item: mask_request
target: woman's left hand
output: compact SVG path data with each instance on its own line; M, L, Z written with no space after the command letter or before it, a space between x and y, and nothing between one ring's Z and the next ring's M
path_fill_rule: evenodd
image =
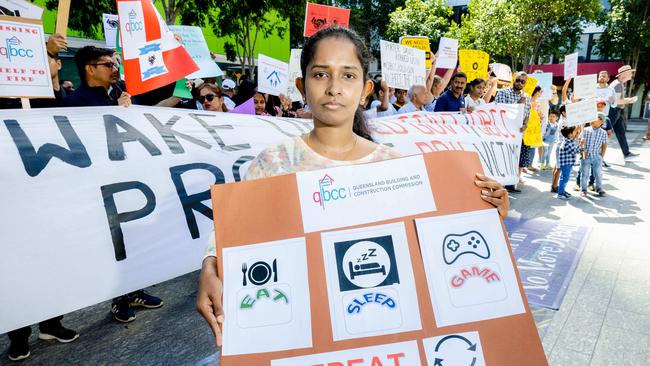
M481 193L481 198L486 201L494 205L498 209L499 215L503 218L507 217L509 206L509 198L507 190L497 181L477 172L476 177L479 179L474 182L478 187L482 188Z

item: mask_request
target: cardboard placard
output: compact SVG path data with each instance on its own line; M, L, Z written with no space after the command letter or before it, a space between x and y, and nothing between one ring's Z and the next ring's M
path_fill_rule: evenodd
M492 64L491 64L493 72L494 72L497 78L501 81L512 82L513 75L510 66L504 64L498 63L494 63Z
M281 94L287 95L289 84L289 64L259 53L258 58L258 91L262 93L267 93L271 95L279 96Z
M430 41L428 37L422 36L404 36L399 38L399 43L402 45L422 50L425 52L425 67L427 70L431 68L431 55L432 55L430 47Z
M528 75L533 77L538 80L538 84L542 89L542 94L539 99L542 100L550 100L552 96L553 92L552 87L553 89L553 73L547 72L549 73L540 73L536 72Z
M537 147L543 145L542 136L541 125L541 121L539 115L537 111L531 108L528 124L523 136L524 144L530 147Z
M527 78L526 83L523 90L527 95L532 96L532 94L534 90L538 83L538 80L533 76L529 74Z
M224 281L224 332L221 365L346 365L350 364L421 365L428 359L444 359L450 365L547 365L547 361L508 246L506 233L495 209L482 200L473 182L481 168L476 154L464 152L444 152L356 166L347 166L212 187L219 275ZM392 218L358 225L366 214L365 203L392 193L404 195L399 205L414 212L405 216L392 212L394 203L375 210L379 216ZM332 222L341 213L351 219L349 226L308 233L303 229L324 220ZM321 209L326 216L305 215L304 206L321 206L323 197L330 197ZM227 209L234 201L242 208L236 214ZM429 204L416 201L422 195L434 198ZM354 211L345 207L356 203L360 204ZM242 220L255 223L255 231Z
M573 93L574 98L579 99L588 99L597 97L597 88L598 84L597 79L597 74L590 74L588 75L582 75L574 77L573 82Z
M468 83L477 78L480 78L486 81L490 78L487 73L489 64L489 56L486 52L478 50L469 50L461 49L459 52L459 62L462 73L463 71L467 76L467 81Z
M119 20L118 15L114 14L103 14L103 27L105 39L105 43L107 48L116 49L117 47L117 35L119 27Z
M389 87L408 90L412 85L425 85L426 81L426 73L424 51L414 48L405 46L387 41L381 40L380 43L382 79L385 79Z
M304 29L304 37L310 37L320 30L334 25L348 28L349 26L350 10L331 6L311 3L307 2L306 7Z
M0 68L3 72L0 81L0 97L52 98L54 97L43 27L40 20L27 19L4 16L0 16L0 44L2 48L0 52Z
M595 99L589 99L578 102L566 104L566 113L567 117L563 126L575 126L587 123L594 121L598 118L598 114L597 107Z
M43 9L33 4L28 1L22 0L0 0L0 4L1 14L8 16L20 17L30 19L35 19L40 20L42 17Z
M443 68L452 69L456 68L458 59L458 40L444 37L441 36L438 51L438 57L436 62L437 68Z
M187 76L186 78L191 79L223 76L223 72L217 64L212 58L206 41L200 27L192 26L173 25L168 27L172 32L180 36L183 45L194 61L199 66L199 70Z
M578 70L578 59L580 53L576 52L565 56L564 63L564 80L568 80L577 76Z

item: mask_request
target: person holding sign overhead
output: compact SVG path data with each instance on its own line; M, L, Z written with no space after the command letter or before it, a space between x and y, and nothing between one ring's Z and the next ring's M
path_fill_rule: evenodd
M372 141L361 107L372 92L373 84L368 78L369 61L371 57L363 42L355 32L341 27L332 27L320 31L306 41L301 56L301 77L296 79L296 86L305 98L312 111L314 128L310 133L290 139L282 144L262 151L252 162L244 179L249 180L329 167L366 163L399 157L398 153L384 145L380 145ZM216 249L213 234L208 244L207 253L204 259L198 285L197 309L210 326L216 337L217 344L221 346L221 325L224 319L222 307L222 281L217 275ZM479 188L482 199L496 206L501 216L506 216L509 204L507 193L499 183L478 173L476 183Z

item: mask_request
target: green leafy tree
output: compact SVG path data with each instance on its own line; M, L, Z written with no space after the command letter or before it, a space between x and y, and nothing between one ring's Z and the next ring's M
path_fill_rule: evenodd
M403 7L399 7L389 15L389 20L385 35L387 39L392 41L397 42L401 36L411 35L416 36L427 36L433 44L438 43L439 38L445 35L450 27L450 19L453 13L452 7L447 6L447 1L443 0L407 0Z
M637 92L639 87L644 86L646 96L650 85L650 72L647 61L650 56L650 0L611 0L611 10L605 15L603 23L606 27L605 31L601 36L597 45L601 54L613 57L619 57L626 63L638 70L628 90L634 96Z

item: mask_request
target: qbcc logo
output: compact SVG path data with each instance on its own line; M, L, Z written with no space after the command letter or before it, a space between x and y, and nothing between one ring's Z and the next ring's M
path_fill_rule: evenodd
M336 201L346 199L350 197L349 190L348 188L337 188L333 187L334 181L330 176L326 174L319 182L319 190L312 194L313 201L321 206L325 210L326 203L332 201Z
M9 59L10 61L14 58L34 58L34 50L21 47L22 43L15 35L13 37L6 39L5 46L0 47L0 55L5 57Z
M136 32L141 31L144 29L144 25L142 21L138 21L137 18L137 14L133 9L129 12L128 17L128 21L125 25L125 28L131 36L134 31Z

